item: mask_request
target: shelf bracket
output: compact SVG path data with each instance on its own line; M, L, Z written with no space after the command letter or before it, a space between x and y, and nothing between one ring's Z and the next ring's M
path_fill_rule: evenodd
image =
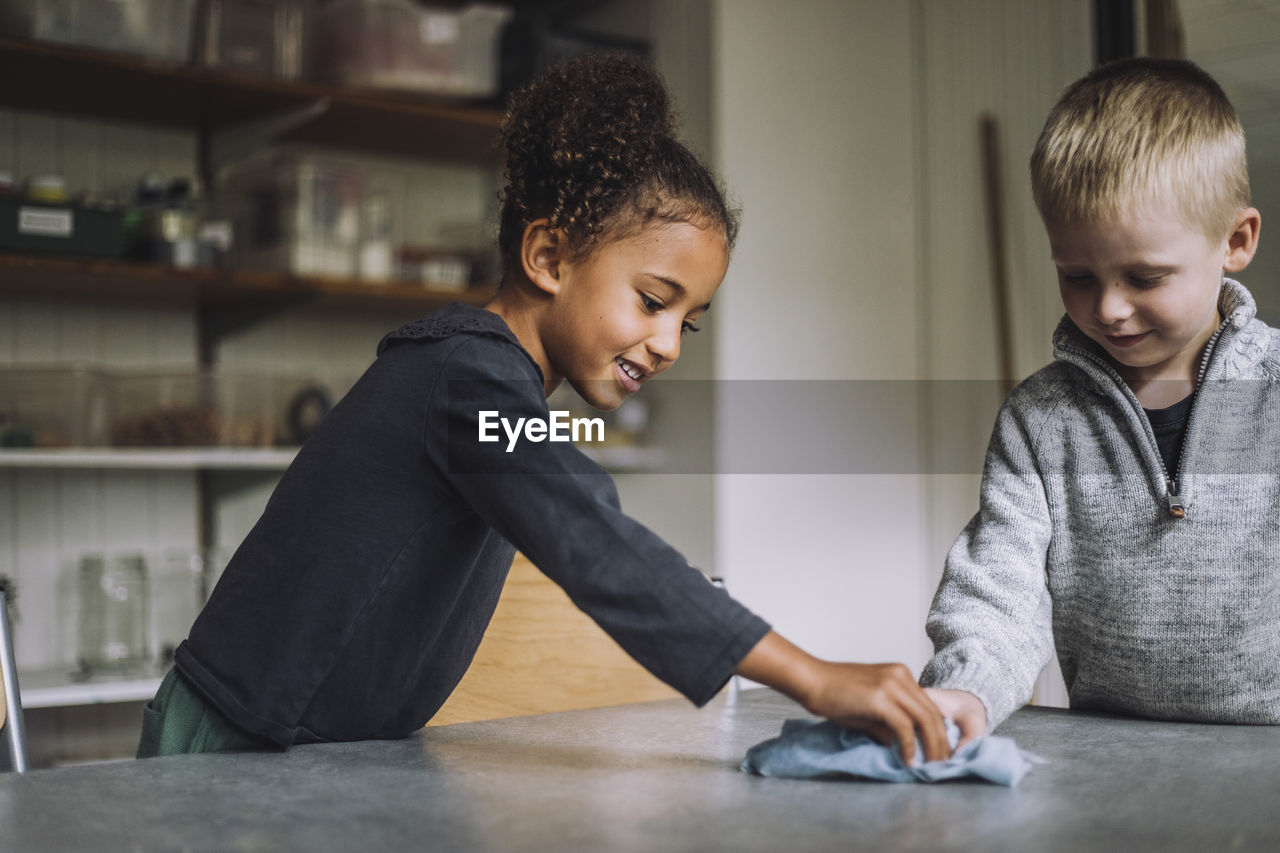
M250 303L235 305L214 305L204 306L197 315L197 348L199 363L202 367L213 367L219 363L218 347L225 338L245 329L253 327L266 318L315 299L315 294L305 291L299 293L266 297Z
M221 170L230 164L263 149L278 137L296 129L324 115L332 105L330 99L323 97L298 107L260 119L245 121L201 134L200 168L202 181L206 187L211 186Z

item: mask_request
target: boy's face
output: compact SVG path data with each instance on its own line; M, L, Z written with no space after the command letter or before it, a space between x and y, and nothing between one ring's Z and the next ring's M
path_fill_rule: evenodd
M560 262L559 284L552 309L545 318L541 338L550 363L552 379L565 378L590 406L604 410L614 409L647 380L671 367L679 357L682 336L706 310L727 269L728 259L724 238L719 230L680 222L649 225L636 234L602 244L580 262Z
M1176 209L1155 204L1105 220L1071 224L1046 223L1066 313L1085 334L1099 344L1120 366L1120 374L1130 383L1163 380L1195 381L1200 354L1221 321L1216 307L1222 276L1232 254L1231 238L1213 241L1201 229L1187 224Z

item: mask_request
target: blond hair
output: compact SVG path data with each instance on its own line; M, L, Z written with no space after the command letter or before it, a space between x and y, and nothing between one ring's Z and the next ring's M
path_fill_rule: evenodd
M1138 205L1172 202L1179 207L1188 225L1201 227L1213 240L1221 236L1250 201L1244 132L1235 110L1218 84L1198 66L1185 60L1135 58L1104 64L1070 86L1051 110L1030 160L1034 199L1044 221L1078 222L1109 218Z

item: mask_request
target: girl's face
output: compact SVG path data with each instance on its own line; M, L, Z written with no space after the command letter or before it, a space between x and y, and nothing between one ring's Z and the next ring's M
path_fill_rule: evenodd
M678 222L654 224L633 235L604 243L578 262L561 261L558 269L559 287L541 325L540 338L550 366L549 388L564 378L590 405L603 411L615 408L652 377L666 370L679 358L682 336L694 330L726 273L729 255L720 229Z

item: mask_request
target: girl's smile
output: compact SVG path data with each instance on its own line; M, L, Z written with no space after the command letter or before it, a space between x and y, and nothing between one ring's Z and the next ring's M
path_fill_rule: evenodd
M619 380L629 393L633 393L639 390L642 384L651 374L644 369L618 356L615 361L619 375Z

